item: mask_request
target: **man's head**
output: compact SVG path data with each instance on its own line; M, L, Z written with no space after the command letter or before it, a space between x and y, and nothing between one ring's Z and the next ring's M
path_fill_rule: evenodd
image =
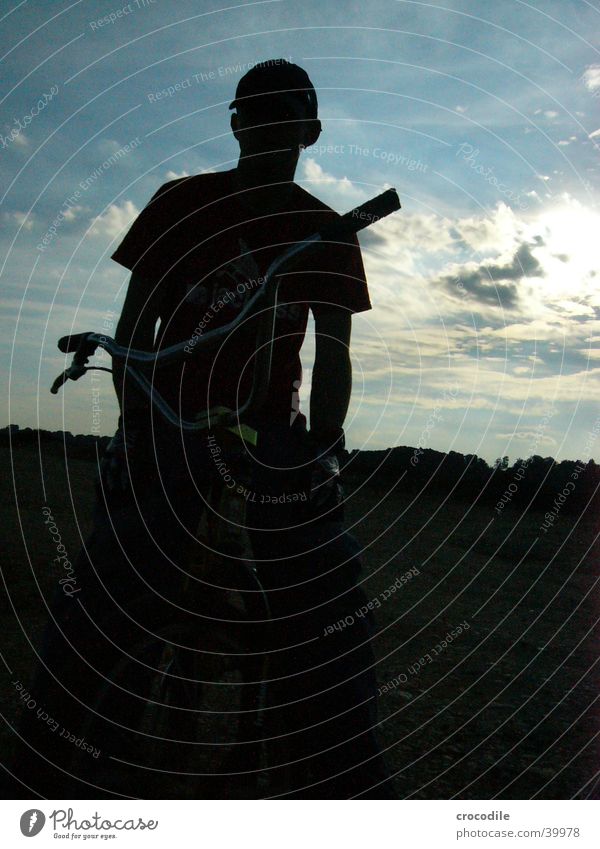
M242 77L237 86L235 98L230 105L230 109L237 109L231 118L231 127L239 143L242 157L256 157L256 167L263 167L269 162L275 165L282 160L297 162L300 150L315 143L321 133L321 125L317 117L318 104L314 88L307 74L302 68L283 59L265 61L255 66Z

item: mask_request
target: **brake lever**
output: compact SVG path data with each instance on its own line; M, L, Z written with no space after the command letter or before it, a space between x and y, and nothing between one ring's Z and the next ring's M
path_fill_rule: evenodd
M50 390L51 394L57 394L61 386L68 380L77 380L83 376L88 369L83 365L73 363L70 367L69 367L60 375L55 380Z
M68 369L56 378L52 385L50 389L51 394L57 394L60 388L69 378L68 371L70 370Z

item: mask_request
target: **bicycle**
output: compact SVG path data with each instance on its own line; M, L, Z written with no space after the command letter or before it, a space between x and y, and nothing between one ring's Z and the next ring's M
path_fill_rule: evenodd
M81 736L88 741L103 740L108 756L107 766L119 764L117 773L109 769L102 775L103 791L116 796L129 796L127 782L143 774L145 796L161 798L242 798L284 795L304 780L301 768L286 764L285 729L264 728L268 710L269 652L265 651L274 623L244 532L244 500L214 484L211 495L213 516L228 512L229 521L205 522L194 555L189 560L182 590L188 601L193 586L203 590L193 593L194 609L179 613L176 621L165 621L164 607L152 597L140 597L129 612L130 623L124 633L121 625L107 621L102 629L111 636L113 648L103 655L102 684L90 700ZM213 407L192 420L182 420L159 394L143 372L182 360L189 352L186 341L157 353L124 348L108 337L91 332L62 337L57 344L62 353L74 353L72 364L53 382L53 395L68 380L79 380L88 370L112 371L104 367L86 365L98 347L103 349L116 361L124 362L127 375L149 399L166 423L188 433L218 432L239 461L238 481L249 471L244 445L256 443L256 433L244 420L261 409L269 384L279 277L300 253L364 228L401 208L395 189L391 189L340 217L334 224L289 248L270 265L261 284L232 322L202 335L190 356L211 350L248 318L259 315L252 393L238 411ZM75 748L68 770L75 776L87 772L84 752Z

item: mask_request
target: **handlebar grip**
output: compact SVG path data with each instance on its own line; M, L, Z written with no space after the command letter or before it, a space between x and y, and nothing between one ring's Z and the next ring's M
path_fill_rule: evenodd
M67 353L76 352L79 348L81 344L90 334L88 333L80 333L66 336L60 338L57 344L59 349L63 353Z
M341 217L341 221L339 223L343 225L344 229L349 229L353 232L357 232L394 212L399 210L401 207L400 199L395 188L391 188L360 205Z
M324 242L341 240L367 227L401 208L401 204L396 189L391 188L353 209L337 219L334 223L326 226L320 233L320 241Z

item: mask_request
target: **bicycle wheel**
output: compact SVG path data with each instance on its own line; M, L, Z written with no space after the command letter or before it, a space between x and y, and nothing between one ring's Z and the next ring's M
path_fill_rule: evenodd
M94 782L101 794L156 798L255 798L262 767L262 716L265 694L262 653L248 649L252 642L236 608L223 606L210 622L197 619L164 625L164 611L157 610L154 616L145 610L146 629L135 638L121 633L102 686L91 700L82 732L83 740L102 750L99 758L93 762L83 748L76 751L69 770L75 777Z

